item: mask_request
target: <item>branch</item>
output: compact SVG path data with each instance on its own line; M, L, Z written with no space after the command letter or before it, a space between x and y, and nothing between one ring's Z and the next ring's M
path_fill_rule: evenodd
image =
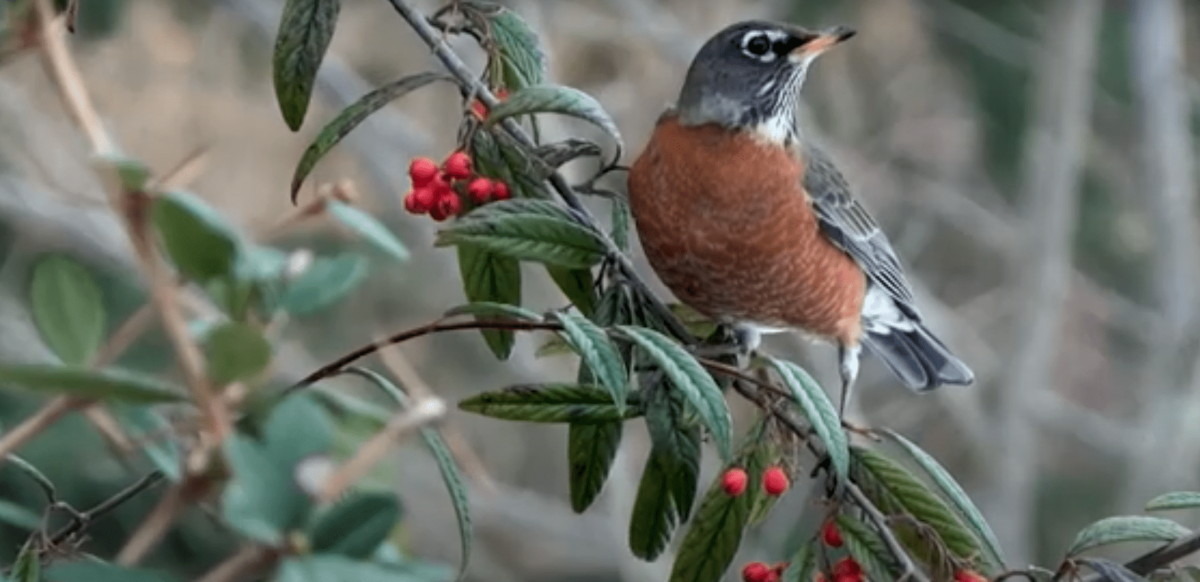
M59 546L72 537L85 531L96 520L114 510L121 505L160 482L164 476L161 472L156 470L146 475L138 481L92 508L75 516L70 523L52 536L48 542L51 547Z

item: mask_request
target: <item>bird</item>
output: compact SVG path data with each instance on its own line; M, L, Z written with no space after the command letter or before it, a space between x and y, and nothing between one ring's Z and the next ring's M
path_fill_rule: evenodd
M836 346L841 387L839 412L844 415L864 351L874 355L909 389L920 394L943 385L971 385L975 374L925 325L903 266L879 224L855 197L848 182L829 155L798 124L797 111L808 70L819 55L857 35L848 25L811 29L788 23L753 20L732 23L705 41L690 64L676 102L660 114L645 146L627 173L627 195L636 232L651 268L680 301L731 330L740 354L754 353L766 333L794 332Z

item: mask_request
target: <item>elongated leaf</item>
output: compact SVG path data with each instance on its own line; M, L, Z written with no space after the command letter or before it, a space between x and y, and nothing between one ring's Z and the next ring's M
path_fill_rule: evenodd
M473 533L467 485L452 455L449 447L436 429L428 427L421 429L420 434L435 460L452 501L459 529L460 537L461 562L458 575L459 581L463 578L469 565L473 540ZM387 393L402 407L408 407L410 402L404 391L382 375L368 369L356 367L348 370L366 379Z
M857 475L854 480L862 486L865 494L883 510L888 513L907 512L936 531L948 549L957 557L966 559L983 551L978 541L946 503L906 469L892 460L872 450L861 447L852 447Z
M1170 542L1191 532L1185 527L1173 521L1161 518L1145 516L1117 516L1098 520L1079 532L1067 552L1067 556L1073 556L1100 546L1132 541L1156 542Z
M8 574L9 578L12 582L41 582L41 564L36 545L32 543L26 543L22 548L13 564Z
M279 107L286 123L291 130L297 131L302 125L308 109L318 70L332 39L341 5L341 0L287 0L284 6L274 48L273 67L274 86Z
M481 207L463 219L438 232L435 241L436 246L475 245L491 252L518 260L539 262L567 268L581 269L593 266L604 257L604 245L593 233L576 221L538 214L513 214L492 208L511 201L501 201Z
M1110 560L1099 558L1085 558L1078 558L1077 561L1091 569L1101 576L1102 580L1106 580L1110 582L1145 582L1147 579L1133 572L1121 564Z
M148 165L143 161L117 153L107 153L98 155L98 166L112 171L124 192L138 192L143 191L152 173Z
M799 547L790 561L782 576L782 582L811 582L815 580L818 569L816 544L820 543L814 539L811 539Z
M446 311L445 316L470 315L482 318L508 318L535 322L542 321L543 317L537 313L519 306L493 302L483 301L458 306Z
M269 365L272 355L272 348L262 333L252 326L243 323L229 322L214 329L204 336L203 347L209 377L217 384L224 385L237 380L249 379L263 371Z
M40 515L25 507L4 499L0 499L0 522L29 531L34 531L42 528L42 519Z
M408 260L409 256L408 250L404 246L387 228L374 217L360 209L337 200L326 200L325 205L326 211L353 230L371 245L395 259L402 262Z
M781 377L818 435L824 443L835 470L839 476L844 477L848 474L849 460L848 442L838 413L819 384L802 368L792 363L770 357L768 361Z
M617 144L618 152L614 159L619 159L624 146L623 140L615 122L599 102L586 93L574 88L556 85L538 85L522 88L510 94L506 100L490 111L487 121L488 126L508 117L539 113L554 113L572 116L589 122L604 130Z
M489 67L493 85L516 89L544 82L547 70L547 58L537 35L516 12L504 7L498 7L488 16L489 31L497 49L497 55L493 58L494 64Z
M31 390L73 395L88 398L146 404L177 401L183 399L183 393L175 387L156 378L138 373L114 368L99 370L78 367L35 364L0 365L0 382L10 383Z
M612 223L611 230L611 238L620 250L627 253L629 249L630 213L628 202L624 197L612 197L611 219Z
M167 192L155 198L152 213L153 223L161 238L167 254L180 272L193 281L203 284L213 280L233 274L241 244L235 230L208 204L194 195L182 192Z
M80 560L71 562L63 561L56 562L47 567L44 572L44 577L47 581L58 582L176 582L181 579L172 575L154 570L139 568L128 568L98 561Z
M860 521L846 514L839 514L835 519L847 550L863 568L869 580L893 580L900 569L894 566L894 561L886 545L875 531Z
M1158 511L1197 508L1200 507L1200 492L1179 491L1177 492L1171 492L1160 495L1154 498L1146 504L1145 509L1148 511Z
M151 408L114 403L109 406L110 411L119 420L133 442L138 444L152 464L172 482L179 482L183 473L183 466L180 448L174 439L164 437L173 434L171 423L161 416L159 412Z
M728 568L737 553L744 531L749 523L755 507L762 497L761 476L765 467L763 451L770 449L770 444L762 439L764 424L760 423L749 431L738 453L711 484L692 520L692 524L681 542L669 580L673 582L717 582ZM725 492L722 486L724 472L736 467L744 469L749 477L746 490L742 495L733 498Z
M427 72L402 78L380 87L368 93L344 109L320 131L314 141L303 154L294 171L290 189L291 200L295 203L297 195L303 182L321 158L331 150L347 135L373 113L395 100L434 81L451 79L447 74ZM391 242L385 241L391 235L381 238L384 242L383 249L400 260L407 259L407 252L393 238ZM360 222L360 217L351 216L344 218L339 216L343 221L351 217L355 223ZM372 238L378 235L369 235L362 233ZM372 241L378 245L380 241Z
M588 269L568 269L551 265L547 265L546 269L551 278L562 292L581 313L590 317L595 309L596 299L594 287L595 283L592 271Z
M558 320L562 323L565 337L600 384L609 391L619 413L623 415L629 390L628 369L626 363L603 329L585 317L569 312L557 313Z
M387 538L401 516L401 506L395 494L388 492L358 492L334 505L316 522L310 532L311 543L314 551L327 554L337 554L360 559L370 557Z
M288 397L271 409L270 414L262 430L267 452L274 462L290 471L303 460L314 455L329 453L333 450L336 430L336 426L323 407L310 394L295 394Z
M555 168L581 157L593 156L598 157L602 155L602 151L599 145L589 141L574 138L571 138L558 142L540 146L533 152L551 168Z
M285 291L281 301L283 308L294 315L307 315L320 311L345 297L366 279L369 273L369 258L353 253L342 253L331 257L319 257L296 279L290 282Z
M515 260L489 251L482 247L471 245L459 245L458 250L458 261L465 294L468 301L475 303L487 302L514 305L521 305L521 273L519 263ZM498 359L505 360L510 356L515 338L511 330L481 330L484 340Z
M618 421L598 423L570 423L568 434L569 485L572 508L577 513L582 513L591 505L602 490L609 473L623 434L623 423Z
M926 472L939 488L944 497L948 499L961 517L970 525L976 538L980 541L991 567L996 571L1004 570L1005 566L1002 552L999 543L985 518L967 495L949 473L931 456L911 441L894 431L885 429L883 433L901 446Z
M29 292L34 322L43 341L65 364L85 365L94 357L104 340L106 325L106 313L100 290L90 272L80 263L65 255L51 254L38 261L33 270Z
M697 411L713 438L723 460L728 461L731 455L732 421L724 396L716 383L692 355L662 333L646 328L625 325L618 327L626 336L645 352L647 356L657 364L670 379L673 388L679 390Z
M614 404L610 392L598 386L574 384L532 384L512 386L496 391L482 393L459 401L459 409L499 419L551 423L563 422L578 423L606 423L635 417L640 413L636 405L619 408Z
M645 466L633 507L629 535L629 546L634 556L647 561L651 561L658 557L666 547L679 520L678 508L668 483L672 476L675 460L660 451L652 451Z

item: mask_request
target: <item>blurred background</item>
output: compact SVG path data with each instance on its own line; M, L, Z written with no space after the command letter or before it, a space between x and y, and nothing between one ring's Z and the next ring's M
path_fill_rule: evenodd
M616 119L634 159L661 110L673 100L691 57L708 35L736 20L767 17L811 25L850 24L860 35L823 57L809 75L803 119L810 134L826 143L907 264L930 325L975 369L978 384L918 397L901 389L878 363L866 362L852 419L901 431L946 464L991 520L1012 565L1054 562L1080 527L1109 514L1136 511L1158 492L1200 488L1200 328L1195 291L1200 260L1197 206L1197 134L1200 130L1200 4L1178 0L517 0L508 2L540 32L550 58L551 79L594 94ZM95 103L123 150L164 173L200 149L206 152L204 171L188 186L256 237L277 236L271 228L292 209L286 192L294 164L325 121L375 85L438 65L385 1L346 0L305 128L288 132L276 107L269 66L279 0L84 0L71 45ZM143 302L125 239L87 165L87 149L34 54L11 58L0 70L0 354L7 361L47 359L29 320L26 298L30 260L47 250L68 250L101 273L114 325ZM471 577L492 580L663 580L671 566L669 553L653 565L634 561L625 547L628 518L647 447L642 423L632 423L600 501L582 516L571 513L567 498L565 428L499 422L455 412L450 424L481 461L472 474L477 548ZM402 212L407 163L415 155L441 158L452 148L461 107L451 88L435 86L401 99L359 128L319 165L300 198L312 196L317 183L351 179L368 207L400 234L414 255L409 265L378 265L350 299L320 315L293 321L277 367L281 380L294 379L380 333L427 321L463 300L453 250L431 248L434 222ZM566 357L535 358L540 336L521 336L511 361L497 364L476 333L406 343L405 352L426 382L451 399L523 380L571 379L576 362ZM61 497L86 508L136 479L138 464L115 462L88 423L73 417L19 451L59 483ZM459 557L454 517L434 466L420 446L405 446L376 478L399 491L407 505L402 543L419 556L454 563ZM151 562L194 574L206 570L230 549L221 531L204 515L191 515L164 543ZM768 522L743 541L742 559L785 560L796 536L811 533L802 483ZM155 501L150 494L94 527L88 551L110 556ZM765 349L801 361L836 394L834 350L778 336ZM15 505L40 508L40 492L10 467L0 468L0 518ZM284 235L289 244L319 249L351 244L335 229L321 221ZM525 303L540 310L564 302L541 269L527 270ZM163 370L169 352L152 336L126 355L126 365ZM9 427L40 405L33 396L0 392L0 424ZM28 530L0 525L0 563L9 562ZM591 135L586 127L546 116L546 136ZM483 55L461 38L453 43L477 67ZM731 398L738 419L750 417L746 403ZM567 169L579 179L591 168L584 161ZM647 280L659 285L634 247ZM701 479L715 475L711 457Z

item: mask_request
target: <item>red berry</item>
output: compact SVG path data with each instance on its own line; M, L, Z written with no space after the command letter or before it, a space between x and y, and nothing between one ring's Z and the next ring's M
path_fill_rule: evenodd
M414 205L417 209L419 213L429 212L435 204L437 199L436 195L433 189L429 187L421 187L412 191L411 195L414 200Z
M826 582L826 579L823 572L819 571L815 573L814 578L814 582Z
M462 200L452 191L438 199L437 206L441 213L448 217L458 215L462 209Z
M479 204L486 203L491 197L493 193L493 185L491 181L486 178L476 178L469 183L467 191L473 201Z
M748 479L747 473L742 468L731 468L722 475L722 487L725 493L733 498L739 496L746 490Z
M822 529L822 539L825 545L835 548L840 548L843 544L843 539L835 523L832 520L825 523Z
M781 582L782 577L781 573L774 570L770 570L766 576L763 582Z
M434 160L424 157L413 158L410 164L409 171L410 178L414 187L418 188L429 185L437 175L439 171L438 165Z
M851 557L845 557L834 564L832 569L835 579L850 578L857 578L861 577L862 573L861 565Z
M470 178L472 174L471 167L471 161L469 157L465 152L459 151L455 151L443 162L442 169L446 176L453 179L466 179Z
M775 466L765 470L763 476L763 487L766 493L771 496L778 496L783 494L789 487L789 480L782 468Z
M971 570L962 570L955 573L955 582L988 582L988 579L980 574Z
M415 191L410 191L403 197L403 204L406 211L412 214L422 214L428 210L426 209L422 209L419 204Z
M770 568L765 563L759 562L750 562L745 565L742 570L742 578L744 582L767 582L771 572Z
M493 191L492 195L495 200L508 200L511 196L511 192L507 184L500 181L498 181L493 184Z

